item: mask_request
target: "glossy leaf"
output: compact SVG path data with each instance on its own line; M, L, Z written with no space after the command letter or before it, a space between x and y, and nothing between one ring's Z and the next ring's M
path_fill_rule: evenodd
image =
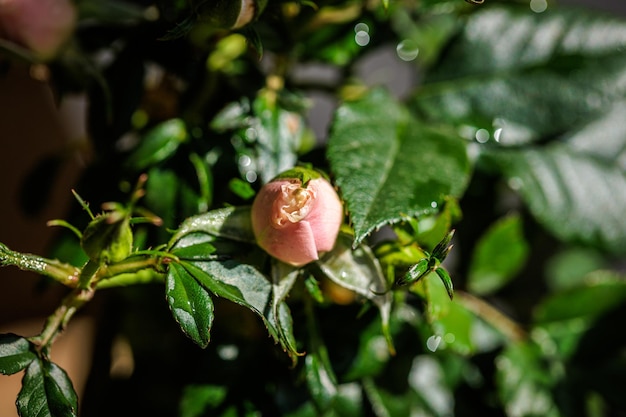
M204 348L208 345L210 338L210 332L214 316L213 313L214 305L209 293L195 281L193 277L189 275L185 269L177 263L173 263L168 270L166 281L166 298L171 311L176 321L179 325L182 331L192 340L201 347Z
M461 31L439 63L429 71L423 87L419 90L414 103L419 112L430 119L453 124L470 139L475 140L478 129L483 129L481 143L486 139L506 145L525 143L567 131L589 118L596 117L609 107L612 101L622 97L625 89L618 81L625 68L626 60L620 50L626 43L626 23L614 17L591 13L586 10L551 8L542 13L529 13L527 7L493 7L484 7L468 16Z
M469 175L470 168L465 145L459 137L435 130L410 119L402 106L382 90L375 90L359 100L345 103L336 111L328 146L328 156L331 168L346 204L355 231L354 244L358 244L372 231L386 224L398 222L405 218L432 213L449 197L458 197L464 191Z
M221 209L217 209L188 218L182 223L170 241L170 244L175 243L183 237L188 234L199 232L234 240L249 243L254 243L255 239L251 224L250 206L242 207L230 207Z
M614 163L603 161L594 156L575 152L565 145L555 144L539 149L512 150L490 154L489 158L500 168L511 186L521 195L532 213L545 228L564 241L594 246L600 249L617 254L626 251L626 224L623 220L623 209L626 205L626 175L622 169ZM597 215L599 209L603 215Z
M66 373L55 364L44 360L34 360L26 369L22 382L22 388L18 395L16 403L18 412L21 416L64 417L78 416L78 400L71 381Z
M12 375L26 368L32 361L36 359L36 354L31 350L31 346L27 339L13 334L0 334L0 372L4 375Z
M293 334L291 314L285 302L281 302L274 306L274 287L270 279L262 273L258 264L259 260L265 259L265 255L255 246L250 246L247 250L243 250L241 242L234 244L229 241L220 241L205 233L192 233L179 240L172 253L178 255L181 250L183 255L189 251L196 252L197 245L205 245L209 242L215 249L215 257L180 259L180 265L189 276L193 277L198 284L211 293L241 305L249 309L261 318L266 326L269 333L283 348L295 362L298 354Z
M493 293L508 283L524 265L528 255L529 249L528 245L524 239L521 218L517 215L510 215L493 224L479 240L472 254L467 284L469 289L474 293L481 295Z
M383 331L391 347L391 338L389 332L389 324L392 299L391 292L387 291L387 283L377 259L366 245L361 245L355 249L351 249L352 236L340 233L334 248L322 257L317 263L326 276L339 285L350 290L371 301L377 306L381 315Z

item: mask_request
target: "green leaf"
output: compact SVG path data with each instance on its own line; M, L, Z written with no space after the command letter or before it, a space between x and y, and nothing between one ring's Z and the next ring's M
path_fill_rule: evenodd
M381 320L380 315L359 332L358 349L352 357L349 369L341 376L341 381L358 381L367 377L375 377L379 375L384 371L385 367L394 357L389 350L384 336L380 332ZM399 304L392 310L391 319L391 327L392 336L399 334L404 327L415 328L419 325L418 322L419 313L412 307L406 304Z
M386 224L398 222L405 218L435 212L448 196L456 197L461 195L468 181L470 166L464 142L457 137L435 130L407 117L406 110L383 90L375 90L360 100L343 104L335 113L327 154L337 183L345 200L355 232L354 242L355 246L374 230Z
M262 319L269 333L274 339L287 353L294 362L298 355L293 337L291 313L285 302L280 302L278 306L274 306L275 289L270 279L261 272L260 265L266 258L263 252L256 246L245 246L241 243L225 240L216 240L213 236L202 233L191 233L179 240L171 252L180 258L180 266L204 288L212 293L248 308ZM206 247L207 243L215 250L215 256L197 256L186 260L183 256L187 253L199 253L203 251L198 245ZM286 295L282 293L281 300Z
M454 294L453 285L451 278L448 273L444 268L440 267L439 267L435 269L436 276L437 275L438 276L443 284L450 299L452 299Z
M268 182L282 172L295 166L298 159L298 152L305 143L307 132L303 114L283 108L274 91L262 90L253 102L250 110L246 101L239 105L228 105L214 123L221 128L233 128L244 122L244 126L235 133L233 144L239 155L238 159L240 174L245 178L259 178L262 184ZM246 110L250 112L244 120L240 119Z
M176 152L181 143L185 142L188 138L188 136L185 123L180 119L172 119L158 125L150 130L142 139L139 145L128 158L126 162L127 165L137 171L141 171L169 158Z
M389 347L393 349L389 329L389 323L391 308L392 296L387 287L387 283L377 259L366 245L360 245L355 249L351 248L352 237L341 232L333 249L322 257L317 263L321 270L329 279L342 286L373 302L380 311L383 331L389 343Z
M410 289L422 297L427 302L426 309L427 317L432 333L426 340L426 346L429 350L434 351L446 348L463 355L470 355L495 343L490 332L468 308L457 299L452 299L442 279L435 273L430 273ZM480 339L484 336L485 340Z
M66 373L55 364L44 360L33 360L26 369L22 382L22 388L18 395L16 403L19 415L24 416L53 417L70 417L78 415L78 399L71 382Z
M251 224L250 206L243 207L230 207L221 209L217 209L188 218L182 223L177 231L170 241L170 246L176 243L186 235L198 232L206 233L215 236L230 239L247 243L254 243L255 239Z
M609 163L591 155L579 153L562 144L554 144L538 149L508 150L489 154L489 159L497 165L507 179L510 186L521 195L532 213L541 224L558 238L568 242L594 246L602 250L617 254L626 252L626 224L623 220L623 209L626 205L626 173L615 163Z
M337 391L337 382L329 358L328 358L325 346L319 346L320 343L314 343L313 350L306 355L304 371L310 393L317 406L320 410L325 411L332 407Z
M535 322L540 323L577 319L593 319L626 301L626 283L620 277L608 272L598 272L589 275L586 284L547 297L535 310Z
M204 348L208 345L210 338L210 331L214 317L213 310L213 302L208 292L194 280L180 264L173 263L168 270L166 281L166 298L171 311L176 321L179 325L182 331L192 340L201 347Z
M225 399L228 392L227 386L208 385L189 385L184 388L180 404L180 417L200 417L207 414L205 413L209 410L213 410L219 406Z
M480 295L492 294L511 280L523 266L528 256L529 248L523 236L523 227L521 219L518 214L512 214L499 220L491 226L479 240L473 252L469 270L467 286L474 293Z
M377 410L378 415L393 417L402 417L409 416L413 413L420 416L435 416L437 415L415 389L409 389L398 392L384 388L375 384L374 379L365 379L363 386L367 400L372 404L372 408ZM445 401L441 404L444 408L448 409L451 402ZM440 381L430 381L432 386ZM438 391L437 395L443 392L435 389L430 392ZM450 412L444 412L439 415L446 415ZM448 398L447 394L444 398Z
M567 131L589 118L599 116L617 99L622 99L626 87L620 82L626 63L626 58L620 50L626 45L626 22L609 15L594 14L582 9L550 8L544 13L529 13L527 7L484 7L468 16L461 32L453 40L440 62L429 71L424 84L415 95L415 108L429 119L454 125L469 139L490 140L506 145L525 143Z
M38 356L31 350L31 346L27 339L13 334L0 334L0 372L4 375L12 375L26 368Z
M297 350L293 333L292 319L290 314L284 315L286 305L284 302L296 281L300 276L300 269L291 266L282 262L273 259L271 272L272 278L272 302L273 316L276 320L276 325L280 340L288 344L290 351L296 352ZM288 320L284 324L283 320Z
M253 198L256 193L249 182L247 182L238 178L234 178L230 180L228 185L230 190L235 194L244 200L249 200Z
M531 342L523 342L509 345L496 359L496 380L498 393L507 415L513 417L535 416L556 417L560 416L552 390L555 384L554 374L543 361L543 355L538 346Z
M575 248L567 248L553 255L547 262L544 274L548 285L552 291L559 291L578 286L584 283L585 279L591 272L605 268L608 266L606 258L598 251L592 249L573 247Z

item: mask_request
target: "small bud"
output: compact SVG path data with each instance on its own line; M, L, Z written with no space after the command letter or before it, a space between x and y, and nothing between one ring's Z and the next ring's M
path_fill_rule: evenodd
M0 0L0 37L8 39L29 49L42 59L47 60L53 58L61 47L69 38L74 31L77 15L76 9L72 1L68 0Z
M83 233L81 241L81 246L90 259L97 262L111 263L118 262L129 256L132 250L133 238L132 231L128 217L114 211L103 214L98 216L92 220Z
M319 259L319 254L331 250L335 243L343 217L343 207L337 193L329 182L317 174L310 175L310 171L303 176L301 170L291 170L295 174L291 178L283 174L261 188L252 205L252 225L256 240L260 247L279 260L295 266L300 266Z

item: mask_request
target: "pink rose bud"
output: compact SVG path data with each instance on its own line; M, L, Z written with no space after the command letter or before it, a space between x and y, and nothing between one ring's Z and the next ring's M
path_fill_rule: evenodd
M0 37L8 39L31 50L40 58L46 60L52 58L71 35L75 26L77 13L72 0L0 0Z
M343 218L343 209L342 204L333 186L316 172L302 168L294 168L279 176L261 188L252 205L252 226L258 245L274 257L293 266L301 266L319 259L319 254L331 250L335 243Z

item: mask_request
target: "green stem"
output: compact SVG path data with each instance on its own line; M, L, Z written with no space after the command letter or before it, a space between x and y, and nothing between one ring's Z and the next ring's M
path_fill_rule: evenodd
M41 333L34 337L30 338L31 342L38 346L38 350L46 355L49 348L57 337L66 327L70 320L77 311L94 297L95 289L86 289L76 288L64 298L59 306L52 315L48 317Z
M33 272L49 277L63 285L72 288L76 288L79 282L79 277L81 274L81 269L57 260L43 258L32 254L25 254L12 251L6 246L0 243L0 266L11 265L15 266L22 270Z
M126 277L123 285L129 285L128 281L135 283L140 281L145 283L145 271L153 272L150 276L152 282L155 275L162 276L156 272L161 268L162 261L161 257L134 256L113 265L100 264L90 260L83 267L74 283L75 289L65 297L52 315L48 317L41 333L29 340L38 346L38 351L46 355L49 348L58 336L65 328L74 314L93 298L97 288L102 288L98 283L105 282L112 278L121 276Z
M511 341L515 342L524 341L527 337L527 333L522 327L494 307L483 300L468 293L460 291L455 292L455 299L475 314L483 319L499 331Z

